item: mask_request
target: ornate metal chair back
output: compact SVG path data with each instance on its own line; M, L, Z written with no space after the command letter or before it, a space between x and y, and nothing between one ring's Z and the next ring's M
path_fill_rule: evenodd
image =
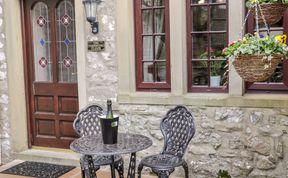
M93 104L94 105L90 105L78 112L76 119L74 120L73 127L76 132L80 137L85 136L97 135L101 133L101 128L100 123L99 116L103 114L103 110L100 106Z
M177 156L180 158L182 158L189 143L195 133L195 128L194 119L190 111L188 111L186 107L182 106L178 106L174 108L168 111L168 112L161 122L160 126L161 128L162 133L164 137L164 147L162 153L163 154L169 154Z

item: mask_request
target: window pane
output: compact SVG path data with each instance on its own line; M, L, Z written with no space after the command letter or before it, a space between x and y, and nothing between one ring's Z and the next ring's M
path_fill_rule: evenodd
M146 82L154 82L154 78L153 74L155 73L154 66L153 62L144 62L143 65L143 78L144 76L143 81Z
M164 6L164 0L154 0L154 5L157 6Z
M208 8L205 6L195 6L197 7L192 7L192 27L193 31L207 31L208 29Z
M214 31L225 31L226 29L227 24L226 13L226 5L219 5L215 6L211 6L211 21L210 26L211 24L211 30Z
M165 60L166 56L165 38L165 36L156 36L155 39L155 56L156 60L158 59Z
M227 37L226 33L224 34L211 34L211 42L210 55L212 59L223 59L224 57L222 55L222 51L227 45Z
M192 68L193 85L202 86L207 86L208 84L208 61L202 60L204 61L193 61L192 63L192 67L193 69Z
M56 15L57 19L56 18L57 26L57 52L58 62L59 74L58 78L59 82L77 83L77 68L76 49L75 28L74 7L72 3L68 0L63 0L58 6L56 11Z
M48 7L45 3L41 2L38 2L34 7L31 12L31 17L33 36L33 40L34 62L34 67L35 81L38 82L52 82L52 63L50 53L50 48L51 44L50 37L50 23L48 15Z
M267 81L269 83L283 83L283 76L284 72L283 67L283 63L280 63L276 69L275 71L270 77Z
M226 3L226 0L213 0L210 2L215 3Z
M192 3L195 4L201 4L208 3L210 1L208 0L192 0Z
M155 25L154 24L155 28L154 32L157 33L164 33L165 31L165 24L164 22L165 18L165 14L164 9L157 9L154 11Z
M153 0L142 0L142 8L152 7L153 5Z
M156 72L155 70L156 74L156 81L159 82L165 82L166 80L166 62L157 62L155 66L156 66Z
M193 59L208 59L208 41L207 34L193 34L192 41L193 44L192 49L192 54Z
M142 28L143 34L149 34L153 33L153 11L151 10L143 10L142 13Z
M226 70L224 67L225 67L226 63L226 61L210 61L210 86L213 87L217 87L221 86L226 82L222 80L222 78Z
M144 36L143 39L143 60L151 60L152 62L153 58L153 37L151 36Z

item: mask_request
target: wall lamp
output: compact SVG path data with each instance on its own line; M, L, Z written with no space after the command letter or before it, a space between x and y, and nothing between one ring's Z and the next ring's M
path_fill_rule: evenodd
M103 1L101 0L83 0L83 4L85 9L86 17L87 21L91 24L92 33L95 34L97 34L99 31L99 24L97 20L97 6Z

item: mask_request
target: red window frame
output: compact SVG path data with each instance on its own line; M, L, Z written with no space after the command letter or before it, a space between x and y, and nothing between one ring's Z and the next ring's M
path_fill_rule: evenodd
M135 35L135 44L136 66L136 87L137 91L170 91L171 87L170 66L170 39L169 18L169 0L164 0L164 6L155 6L142 8L142 0L134 0L134 15ZM144 82L143 65L144 61L142 60L143 56L143 36L149 36L153 37L153 51L155 51L155 36L160 36L165 34L165 50L166 60L165 58L166 66L166 82ZM153 32L150 34L143 34L142 27L142 10L152 10L153 12L152 22L153 26ZM154 33L154 11L158 9L164 9L164 14L165 12L164 19L165 27L164 33ZM155 60L155 52L153 52L153 65L154 67L157 62L164 62L164 60ZM153 75L156 75L155 69Z
M193 71L193 66L192 62L196 60L193 60L192 52L193 53L192 48L193 50L192 36L193 34L197 34L200 32L193 32L192 25L193 27L192 17L192 7L199 6L208 6L208 26L210 23L210 10L211 6L220 5L226 5L226 19L227 17L226 30L224 31L211 31L210 29L204 32L205 31L199 33L202 34L207 34L208 38L208 47L209 49L211 45L211 41L210 38L211 34L222 34L226 33L227 34L226 38L227 44L225 45L228 45L229 37L229 0L228 0L224 3L209 3L211 2L200 4L193 4L191 0L186 0L186 15L187 21L186 19L187 25L187 59L188 83L187 81L188 88L188 92L192 92L211 93L227 93L228 91L228 87L222 88L224 87L213 87L193 86L193 75L192 77ZM211 69L210 68L210 63L214 60L209 59L210 57L205 61L211 61L209 62L208 63L208 76L210 76ZM210 79L208 84L209 86L210 84Z
M246 92L251 93L288 93L288 61L286 60L284 60L282 66L283 64L283 83L260 83L246 82L245 84ZM254 32L255 25L255 21L252 15L250 15L247 22L247 27L246 31L249 33L253 34ZM282 24L283 30L283 34L288 34L288 10L287 10L284 15L283 18L283 26Z

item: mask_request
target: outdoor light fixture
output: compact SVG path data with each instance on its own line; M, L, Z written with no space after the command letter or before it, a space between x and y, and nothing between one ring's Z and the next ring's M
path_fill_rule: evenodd
M87 21L91 24L92 32L93 34L97 34L99 31L99 22L98 24L96 16L97 10L97 6L103 1L101 0L83 0L83 4L85 8L86 16Z

